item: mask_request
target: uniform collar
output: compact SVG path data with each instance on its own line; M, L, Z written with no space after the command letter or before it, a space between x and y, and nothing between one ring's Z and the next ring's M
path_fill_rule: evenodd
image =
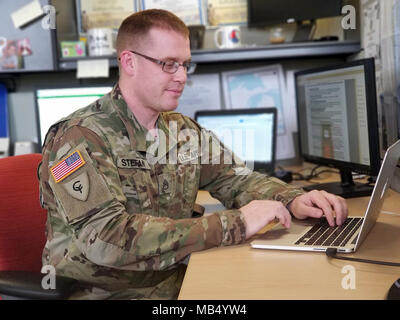
M145 152L150 148L148 147L154 143L154 141L146 141L146 135L148 134L148 130L140 124L133 113L128 106L122 95L121 90L118 84L116 84L111 92L111 96L112 104L127 129L132 149L141 152ZM167 122L164 118L164 114L160 113L156 123L156 127L164 132L166 139L166 147L167 151L177 143L175 137L169 137L169 127ZM171 142L168 140L171 139Z

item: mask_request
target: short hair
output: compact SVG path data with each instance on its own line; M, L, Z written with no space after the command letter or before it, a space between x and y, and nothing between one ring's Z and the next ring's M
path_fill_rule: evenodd
M118 31L117 39L116 43L118 56L124 49L131 48L134 46L139 46L141 41L148 33L153 28L157 28L165 30L171 30L181 34L185 37L189 37L189 30L182 20L174 14L168 11L160 9L151 9L140 11L129 16L123 21Z

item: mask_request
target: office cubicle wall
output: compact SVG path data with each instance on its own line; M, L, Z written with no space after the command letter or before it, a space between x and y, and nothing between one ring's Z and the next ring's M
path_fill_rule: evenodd
M42 23L43 20L48 21L48 15L46 14L39 16L31 22L21 27L15 27L12 17L12 14L27 5L37 3L42 9L49 4L49 0L1 0L0 11L0 73L15 73L39 71L50 71L55 69L56 63L54 44L54 34L55 30L50 28L50 24ZM24 13L29 15L29 9Z

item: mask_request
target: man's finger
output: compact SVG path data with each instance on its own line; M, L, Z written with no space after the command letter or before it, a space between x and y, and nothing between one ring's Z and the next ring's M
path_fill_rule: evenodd
M335 226L335 222L331 205L330 203L325 196L324 196L322 192L315 191L317 192L312 191L311 194L312 200L314 204L322 210L330 226Z
M336 223L337 225L341 225L347 217L347 205L344 199L338 196L323 191L323 194L329 202L333 208L335 212L336 216Z
M291 223L291 218L290 214L288 210L284 209L285 210L278 214L277 213L277 218L278 218L281 224L287 228L289 228Z

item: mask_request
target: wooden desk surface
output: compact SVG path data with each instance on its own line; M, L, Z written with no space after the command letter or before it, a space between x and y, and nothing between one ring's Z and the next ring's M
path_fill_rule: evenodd
M243 245L216 248L192 254L178 299L221 299L233 300L237 299L250 300L277 299L385 299L390 286L400 277L400 268L333 259L328 259L324 253L310 252L298 252L252 249L248 241ZM356 253L345 256L396 262L400 262L400 194L390 190L382 211L376 224L360 248ZM350 215L363 215L367 206L369 197L348 199ZM207 192L201 191L198 198L199 203L207 204L205 212L211 212L215 209L219 209L218 201L212 198ZM354 282L355 288L344 289L342 285L349 278L350 273L355 275Z

